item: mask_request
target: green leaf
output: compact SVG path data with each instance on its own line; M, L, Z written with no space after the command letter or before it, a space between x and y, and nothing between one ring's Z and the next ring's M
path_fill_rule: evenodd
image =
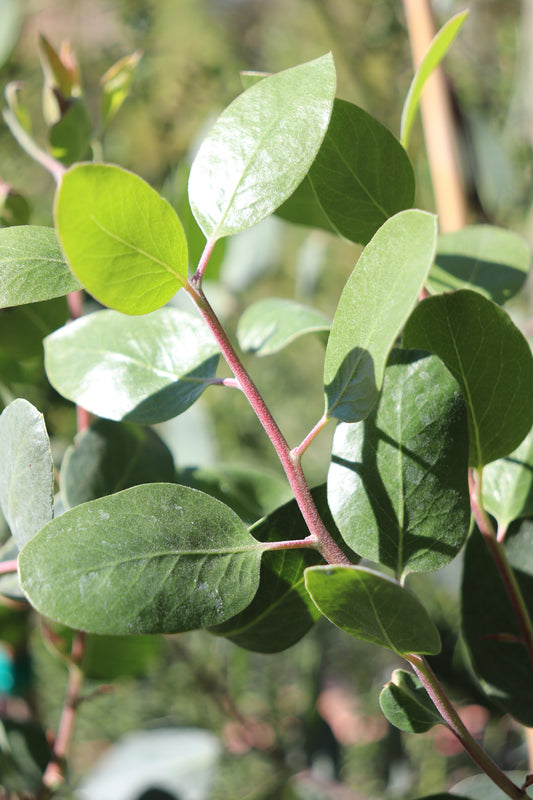
M450 797L454 800L462 800L462 798L467 798L467 800L504 800L508 797L492 780L487 774L480 774L471 776L462 780L452 788ZM518 786L521 786L527 778L527 773L524 771L506 771L506 775ZM530 787L524 796L525 798L533 797L533 791Z
M83 164L72 167L64 174L55 199L55 223L61 246L75 275L92 295L103 304L127 314L145 314L164 305L187 281L187 245L181 224L172 207L139 177L118 167L104 164Z
M314 309L289 300L277 298L265 298L254 303L248 307L240 319L237 328L237 337L240 348L245 351L250 351L259 356L271 355L278 352L301 336L311 333L318 333L326 338L332 324L325 315Z
M487 511L495 517L502 528L506 529L512 521L520 518L533 516L533 429L515 451L505 458L493 462L483 469L482 489L483 497L483 504Z
M100 81L102 90L101 101L101 109L102 127L106 127L111 120L116 114L130 93L134 73L143 53L139 50L121 58L105 72Z
M275 214L286 221L291 223L324 230L334 234L338 233L337 232L318 202L316 195L308 174L294 192L283 204L276 209Z
M60 394L99 416L111 419L150 424L172 418L193 404L214 376L218 362L219 350L208 329L200 319L173 308L163 308L147 316L133 319L111 310L100 311L76 320L45 339L45 366L49 380Z
M0 720L0 789L20 795L37 793L42 786L42 775L51 757L51 750L44 731L39 725L33 722L22 722L10 718Z
M224 636L240 646L253 651L273 653L287 649L301 639L313 625L320 615L305 588L304 579L305 568L324 561L316 550L303 548L269 552L263 555L258 592L251 604L240 614L210 631ZM310 534L296 503L292 500L249 529L256 539L266 542L303 539ZM327 506L325 485L312 491L319 512L328 530L333 531L335 527Z
M74 444L67 449L62 461L59 481L62 499L67 509L94 499L108 495L133 486L153 482L172 482L174 478L174 463L171 453L155 432L148 428L98 419L89 428L78 435Z
M356 638L390 649L402 656L411 653L435 654L440 651L440 636L425 608L411 593L395 581L382 574L367 568L356 566L314 566L305 571L306 588L320 611L335 625Z
M42 301L65 295L80 288L80 283L72 274L59 246L55 232L52 228L37 226L15 226L0 229L0 307L7 307Z
M317 153L329 123L336 86L334 63L330 53L320 58L266 78L253 85L234 100L222 114L201 146L192 166L189 183L189 197L192 210L207 238L214 239L246 230L270 214L290 196L306 175Z
M484 690L498 705L526 726L533 726L533 668L524 646L520 641L520 630L507 593L493 559L480 533L475 529L469 539L465 552L462 585L462 630L474 670L481 682ZM519 524L512 525L507 534L505 545L505 553L514 572L530 616L533 616L533 521L526 520Z
M351 103L336 98L327 133L309 173L309 178L318 202L335 229L349 240L365 245L389 217L413 205L415 186L414 172L406 152L390 131L369 114Z
M42 614L71 627L94 633L115 635L149 633L173 633L219 624L239 612L250 603L257 589L262 548L231 509L208 495L186 487L163 483L134 487L74 508L49 523L23 549L19 557L19 576L21 585L31 604Z
M422 348L438 355L459 383L468 408L470 442L470 465L479 469L488 463L513 451L529 432L533 422L533 358L528 344L504 310L477 293L469 290L461 290L453 293L427 298L417 307L405 326L403 342L405 347Z
M428 290L434 294L461 289L473 289L500 305L504 303L512 297L521 289L528 274L531 257L528 245L522 237L511 231L499 227L487 225L473 225L451 233L440 235L435 263L427 281Z
M2 351L7 355L18 360L23 360L34 357L43 358L43 338L65 324L69 316L67 301L63 296L49 300L13 307L0 310L0 339Z
M422 90L427 79L443 59L469 14L468 10L454 16L441 28L433 39L413 78L402 110L401 127L401 143L407 149L409 142L410 134L419 103Z
M414 306L434 258L437 234L436 218L432 215L418 210L409 210L400 213L385 222L362 253L342 293L334 318L326 352L324 376L327 414L347 422L357 422L369 414L378 397L388 356L401 329Z
M3 0L0 6L0 67L3 67L7 62L17 42L22 21L23 12L18 0Z
M410 572L438 570L455 557L465 542L470 525L470 507L467 477L468 467L468 431L465 405L456 382L437 358L416 352L395 350L391 356L378 406L363 423L338 424L333 441L332 460L328 476L328 500L334 518L345 541L363 557L390 567L399 578Z
M0 501L3 512L17 546L21 548L53 517L53 465L49 441L43 417L30 402L18 398L7 406L0 416Z
M387 720L393 725L403 731L411 733L423 733L428 731L437 724L442 724L443 720L437 712L424 687L416 676L404 670L398 669L393 671L391 681L384 686L379 698L380 707Z
M89 152L92 133L92 125L86 104L81 98L77 98L72 101L60 120L53 125L49 133L51 152L54 158L66 165L70 165L87 157Z

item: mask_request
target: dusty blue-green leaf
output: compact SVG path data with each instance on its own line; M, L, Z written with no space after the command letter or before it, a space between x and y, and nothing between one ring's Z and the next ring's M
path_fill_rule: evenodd
M42 339L66 323L69 316L68 305L65 297L59 297L49 300L4 309L0 309L0 347L5 354L20 361L31 358L37 357L42 361L43 353Z
M422 90L427 79L443 59L467 18L469 11L463 11L453 17L441 28L433 39L413 78L402 110L401 127L401 141L404 147L408 147L411 130L419 104Z
M435 654L440 651L440 639L438 631L424 607L417 598L397 582L382 574L367 568L356 566L314 566L305 570L306 588L322 614L338 627L357 638L389 649L401 655L410 653Z
M187 281L187 245L181 223L171 206L152 188L137 175L115 166L104 164L77 164L64 173L55 198L54 218L58 237L71 269L86 289L101 303L127 314L146 314L164 305Z
M314 193L321 208L336 231L351 241L366 244L389 217L413 205L415 189L414 172L405 150L389 130L368 113L347 101L336 99L328 129L316 158L309 172L309 179Z
M99 419L77 436L74 444L67 448L62 461L59 482L62 499L66 509L133 486L154 482L173 482L175 470L172 455L166 446L153 430L135 425Z
M22 587L31 604L42 614L71 627L94 633L116 635L148 633L173 633L219 624L242 610L250 603L257 589L262 548L231 509L208 495L186 487L163 483L137 486L74 508L49 523L22 550L19 557L19 576Z
M7 307L42 301L65 295L80 288L81 284L73 275L61 251L55 231L51 228L39 226L14 226L0 229L0 307Z
M467 800L504 800L508 797L492 780L487 774L479 774L464 779L452 787L450 797L454 800L462 800L467 797ZM526 779L527 773L523 771L507 771L505 774L520 788ZM529 788L526 792L525 797L533 797L533 789Z
M395 350L391 356L377 408L361 423L340 423L336 429L328 478L328 500L334 518L345 541L363 557L390 567L399 578L410 572L438 570L455 557L465 542L469 530L470 508L468 485L468 434L466 408L457 384L438 358L418 352Z
M391 679L384 687L380 694L379 701L382 712L391 724L403 731L411 733L425 733L437 724L442 724L443 721L418 678L405 670L398 669L393 671Z
M52 126L49 133L50 145L52 156L65 165L70 165L77 161L83 160L89 155L92 132L92 125L86 104L81 98L74 98L71 103L59 121Z
M494 303L475 292L468 290L459 291L427 298L416 308L405 327L403 339L404 346L425 349L439 356L459 383L467 404L469 423L471 466L479 468L513 451L527 435L533 423L533 358L528 343L506 313Z
M515 519L533 516L533 429L526 437L517 449L505 458L497 460L486 466L483 472L482 486L483 504L487 511L495 517L501 527L506 528Z
M472 225L455 232L440 235L435 262L427 282L427 287L432 294L470 288L501 305L511 298L521 289L528 274L531 258L530 250L525 240L516 233L499 227L487 225Z
M526 726L533 726L533 668L524 646L520 640L520 630L507 593L493 559L481 535L476 528L469 539L465 552L462 585L462 630L474 670L481 682L484 690L496 703ZM505 541L505 553L514 572L530 616L533 616L533 523L530 519L511 525Z
M23 17L19 0L2 0L0 7L0 67L2 67L8 60L17 41Z
M191 207L200 226L208 238L215 239L247 229L266 217L290 196L306 175L317 153L329 123L336 86L335 70L331 53L320 58L268 77L254 84L234 100L221 115L202 144L192 165L189 183L189 195Z
M322 313L312 308L290 300L278 298L266 298L257 301L247 308L239 320L237 328L237 337L240 348L245 351L250 351L259 356L264 356L276 353L283 349L299 337L311 333L315 333L326 339L331 326L330 320Z
M69 324L45 339L45 366L49 381L60 394L99 416L111 419L150 424L172 418L192 405L213 378L218 364L219 350L208 329L199 318L173 308L163 308L147 316L132 318L110 310L96 312Z
M17 546L21 548L47 523L52 519L53 497L53 465L49 440L43 416L30 402L18 398L7 406L0 416L0 501L3 512Z
M436 216L417 210L402 211L385 222L364 250L344 288L334 318L326 352L324 375L327 414L346 422L357 422L369 414L378 397L388 356L401 329L413 308L433 261L437 236Z

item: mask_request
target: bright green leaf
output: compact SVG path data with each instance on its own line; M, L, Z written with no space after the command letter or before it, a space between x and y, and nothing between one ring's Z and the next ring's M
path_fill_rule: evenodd
M80 284L71 272L59 246L55 232L52 228L37 226L15 226L0 229L0 307L7 307L42 301L65 295L80 288Z
M163 308L149 315L133 319L114 311L106 310L85 316L57 331L45 339L45 366L50 383L64 396L97 415L111 419L150 424L169 419L186 410L201 394L215 374L219 356L219 350L208 329L200 319L173 308Z
M152 429L100 419L94 422L89 428L78 435L74 444L67 449L62 461L59 481L62 499L67 509L133 486L153 482L172 482L174 478L174 463L170 451Z
M24 593L39 612L70 627L100 634L174 633L219 624L239 612L250 603L257 589L262 548L231 509L213 498L190 488L162 483L135 487L77 507L61 515L42 529L23 549L19 557L19 576Z
M418 678L405 670L398 669L393 672L391 681L384 686L379 698L380 707L387 720L393 725L403 731L411 733L422 733L426 732L436 725L444 722L436 710L425 689Z
M425 349L439 356L459 383L468 408L470 441L470 465L479 468L513 451L529 432L533 422L533 357L528 344L504 310L477 293L469 290L460 291L427 298L417 307L405 326L403 346Z
M103 304L127 314L145 314L164 305L187 281L187 245L181 224L172 207L138 176L116 166L101 164L81 164L71 168L64 175L55 198L55 222L60 243L74 273L88 291Z
M395 581L382 574L366 568L357 566L317 566L308 568L305 572L306 587L319 610L335 625L356 638L387 648L401 655L410 653L435 654L440 651L440 636L426 610L414 595Z
M489 513L493 515L504 529L515 519L533 516L533 429L515 451L505 458L493 462L483 469L482 489L484 506Z
M406 152L390 131L365 111L346 101L336 99L327 133L309 173L309 179L319 204L335 229L349 240L365 245L386 220L398 212L413 205L415 188L414 173Z
M234 100L222 114L201 146L192 166L189 183L189 196L192 209L206 237L215 239L245 230L269 215L290 196L306 175L316 155L329 124L336 84L334 64L330 53L320 58L266 78L253 85Z
M326 338L331 326L329 319L322 313L314 309L289 300L278 298L265 298L254 303L248 307L240 319L237 328L237 337L240 348L245 351L250 351L259 356L271 355L278 352L301 336L311 333L320 334Z
M467 288L474 289L495 302L501 305L517 293L523 285L528 273L531 257L529 248L525 240L514 232L499 227L487 225L473 225L451 233L442 234L439 239L436 258L427 283L428 290L433 294Z
M419 104L422 90L427 79L443 59L467 18L469 11L464 11L454 16L441 28L433 39L413 78L402 110L401 127L401 143L407 149L409 143L410 133Z
M436 217L416 209L401 212L385 222L362 253L342 293L334 318L326 352L324 376L327 414L347 422L357 422L369 414L378 397L388 356L402 327L414 306L433 261L436 246L437 230Z
M21 548L53 517L53 465L49 441L43 417L32 404L25 400L19 398L5 408L0 417L0 501L3 512L17 546Z
M393 350L378 406L363 423L339 424L334 435L331 464L328 476L328 500L334 518L346 542L363 557L390 567L400 578L410 572L429 571L441 568L455 557L466 540L470 521L470 506L467 477L468 459L468 437L466 409L458 385L438 359L418 352Z

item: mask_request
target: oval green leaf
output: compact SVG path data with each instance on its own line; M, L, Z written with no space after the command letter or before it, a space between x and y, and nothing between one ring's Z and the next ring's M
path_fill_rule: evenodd
M529 432L533 422L533 358L529 345L504 310L477 293L469 290L461 290L453 293L426 298L415 310L406 324L403 339L404 346L424 349L439 356L459 383L467 405L470 437L470 465L478 469L514 450Z
M470 288L501 305L515 295L522 287L529 271L531 256L529 248L525 240L514 232L499 227L487 225L472 225L455 232L440 235L435 263L428 278L427 287L432 294Z
M103 164L78 164L64 174L56 195L54 212L56 228L61 245L73 272L83 285L100 303L127 314L146 314L164 305L187 281L187 246L181 223L171 206L137 175L115 166Z
M328 475L328 500L334 518L345 541L363 557L387 566L400 578L410 572L438 570L455 557L467 539L470 521L470 507L467 477L468 467L468 431L465 405L456 382L438 359L418 352L393 350L377 408L363 423L339 423L333 441L332 460Z
M70 627L100 634L174 633L219 624L242 610L250 603L257 589L262 548L231 509L213 498L190 488L169 484L150 484L133 488L71 509L45 526L23 549L19 557L19 576L22 587L31 604L41 613Z
M53 516L53 464L49 440L43 417L32 404L23 399L17 399L7 406L0 416L0 502L4 516L10 528L15 543L21 549Z
M239 321L237 328L237 337L240 348L245 351L250 351L259 356L265 356L279 352L299 337L311 333L315 333L327 338L331 325L330 320L321 312L290 300L278 298L265 298L254 303L246 309Z
M515 451L505 458L494 461L483 470L482 490L484 508L497 519L499 525L505 530L513 520L526 517L533 517L533 429Z
M435 654L440 651L440 639L438 631L425 609L417 598L395 581L382 574L366 568L357 566L313 566L305 571L306 588L322 614L342 630L360 639L389 649L403 656L410 653Z
M73 275L60 248L55 231L51 228L39 226L15 226L0 229L0 306L4 308L42 301L62 296L81 288L81 284Z
M266 78L254 84L233 101L221 115L200 148L192 166L189 182L189 197L192 210L206 237L214 239L246 230L270 214L290 196L306 175L317 153L329 123L336 86L335 70L331 53L320 58Z
M169 419L181 413L194 403L215 375L219 357L218 347L205 324L198 318L173 308L164 308L144 317L133 319L111 310L96 312L69 324L45 339L45 366L49 380L60 394L99 416L111 419L150 424Z
M362 253L342 293L334 318L326 352L324 375L327 414L346 422L357 422L369 414L378 397L388 356L401 329L413 308L433 262L437 237L436 216L417 210L402 211L385 222Z
M49 300L12 307L0 310L0 335L1 349L4 354L19 361L37 357L42 363L43 353L43 337L53 332L66 323L69 317L68 303L65 297L59 297Z
M405 670L397 669L392 674L391 681L384 686L379 698L380 707L384 715L391 724L403 731L410 733L424 733L443 721L418 678Z
M367 244L383 223L396 213L412 206L414 201L415 185L414 172L405 150L389 130L368 113L349 102L335 99L330 124L317 156L309 172L309 179L318 203L337 232L354 242Z

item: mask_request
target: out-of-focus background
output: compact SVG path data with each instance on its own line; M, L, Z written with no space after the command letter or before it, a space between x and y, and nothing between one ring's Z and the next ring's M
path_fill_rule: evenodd
M402 105L413 71L401 0L18 0L0 0L0 48L11 53L0 73L2 85L19 80L37 139L46 132L41 115L42 72L37 39L43 33L55 48L68 38L80 62L86 100L96 129L99 123L99 81L104 72L123 55L142 50L130 95L102 137L102 157L137 172L182 210L188 166L199 142L220 111L242 90L240 70L279 71L332 50L337 68L339 96L363 107L398 136ZM274 656L254 655L202 632L166 639L140 677L122 678L112 691L81 705L73 749L71 772L74 784L112 743L132 730L190 726L214 732L223 751L208 796L210 800L283 798L407 798L437 792L472 772L471 764L442 730L407 738L387 725L378 708L378 693L395 665L387 653L339 635L330 627L319 624L309 636L285 653ZM533 241L531 178L533 135L533 0L470 0L470 17L444 63L453 97L462 164L472 222L485 221L514 228ZM321 232L300 229L273 218L231 242L221 252L211 296L230 331L245 306L261 296L277 295L309 302L331 315L360 249ZM183 419L168 423L159 430L182 468L240 462L281 472L269 445L243 399L213 390ZM302 341L277 357L246 361L289 441L297 444L322 413L322 352L319 341ZM5 126L0 126L0 178L28 199L32 224L52 224L53 185L51 178L24 154ZM520 730L496 715L487 726L488 713L466 675L454 690L475 730L505 767L524 766L525 751ZM51 729L55 728L63 697L65 670L31 633L33 670L32 701ZM20 377L20 390L46 412L57 458L75 434L74 412L48 388L29 388ZM451 643L455 642L457 568L447 571L430 590L418 581ZM417 177L417 205L432 211L434 207L420 124L416 123L410 150ZM312 447L304 465L312 484L325 480L331 432L327 430ZM433 0L437 26L466 6L454 0ZM524 296L512 311L524 323L529 305ZM290 775L298 775L291 787L281 788ZM72 797L70 788L59 797Z

